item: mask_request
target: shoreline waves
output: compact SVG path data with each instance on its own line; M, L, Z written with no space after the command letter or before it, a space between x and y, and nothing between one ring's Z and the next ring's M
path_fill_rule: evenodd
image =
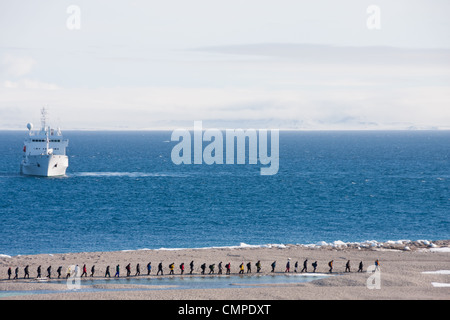
M267 244L253 245L242 242L238 245L222 246L210 246L191 248L187 247L181 248L172 248L168 247L131 249L117 250L119 252L148 251L169 251L192 250L225 249L243 249L247 248L251 249L262 248L272 248L285 249L291 247L298 247L308 249L342 249L346 248L361 249L383 249L402 250L409 251L415 249L424 249L424 248L447 251L446 247L450 247L450 240L392 240L384 241L369 240L358 242L346 242L339 240L337 240L332 242L320 241L316 243L304 244ZM84 252L42 253L27 255L28 256L43 254L50 254L48 255L59 254L82 253ZM13 255L9 255L0 253L0 258L9 258L22 256L21 254ZM116 252L116 251L101 251L104 252Z

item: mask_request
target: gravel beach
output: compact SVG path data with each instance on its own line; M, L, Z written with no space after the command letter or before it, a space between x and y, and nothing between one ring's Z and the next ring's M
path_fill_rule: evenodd
M216 248L187 249L131 250L127 251L26 255L9 257L4 255L0 256L0 299L34 299L43 300L52 299L97 300L108 299L201 300L210 299L241 300L340 299L361 299L365 300L380 299L433 299L446 300L450 299L450 240L441 240L432 242L408 241L367 245L341 243L332 245L283 245L220 247ZM231 263L231 275L238 275L240 263L244 263L245 271L247 277L247 263L252 262L252 276L256 276L255 264L258 260L262 263L259 275L285 275L286 263L290 262L289 274L295 274L295 262L298 261L297 275L302 269L306 258L308 270L304 274L310 276L321 274L328 276L316 278L312 281L297 283L265 283L263 276L261 283L253 282L243 287L232 284L225 288L200 289L179 288L178 280L193 277L225 277L225 264ZM89 285L82 285L83 290L68 290L67 281L57 279L57 267L62 266L62 279L66 276L68 265L78 265L80 270L85 263L88 276L80 279L80 283L90 280ZM115 266L120 265L120 279L148 279L141 284L133 281L128 284L114 280ZM174 280L172 285L154 285L150 280L163 277ZM94 283L105 278L105 269L110 265L111 281ZM367 268L373 268L376 260L380 263L379 271L367 272ZM163 263L164 276L156 275L159 262ZM30 279L23 279L25 265L29 265ZM195 266L193 275L189 275L189 264L193 259ZM37 274L36 269L41 265L43 279L36 279ZM215 274L210 276L208 265L215 263ZM224 275L217 275L218 265L222 261ZM47 279L47 266L52 266L52 279ZM152 262L151 276L147 275L147 262ZM200 265L206 263L206 275L201 275ZM131 267L131 277L126 277L126 268L129 263ZM185 263L184 275L180 276L180 263ZM15 267L19 267L18 279L13 280ZM169 266L174 263L174 275L169 275ZM330 275L328 263L333 259L333 271ZM363 272L357 272L360 261L363 261ZM135 276L137 263L140 263L140 275ZM95 275L90 277L91 265L95 265ZM271 272L271 263L276 261L275 273ZM317 269L314 275L312 264L317 260ZM350 261L350 272L345 272L347 261ZM12 270L11 280L8 280L8 267Z

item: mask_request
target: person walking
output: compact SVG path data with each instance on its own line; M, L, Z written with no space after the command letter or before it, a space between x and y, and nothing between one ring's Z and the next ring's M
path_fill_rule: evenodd
M275 272L276 262L275 260L271 265L272 268L271 272Z
M71 266L69 266L67 270L66 277L67 280L71 275Z
M251 262L248 262L247 265L247 273L251 273Z
M220 261L218 265L218 275L221 275L222 273L222 269L223 269L222 265L222 261Z
M214 274L215 264L210 264L212 265L209 265L210 272L208 273L210 274Z
M350 260L348 260L346 264L345 272L351 272L350 267Z
M147 270L148 274L146 275L150 275L151 273L152 265L151 267L151 263L150 261L147 265Z
M261 262L259 259L258 261L255 265L257 269L257 273L259 273L261 270Z
M316 271L317 265L317 261L316 261L312 263L313 269L313 273L317 272Z
M7 272L8 276L8 279L9 281L12 273L11 267L9 267Z
M57 270L58 278L59 279L60 279L62 270L62 266L59 266Z
M161 271L161 275L163 275L163 266L161 261L158 265L158 269L157 274L158 276Z
M83 267L82 271L83 270L81 277L82 279L83 275L86 277L87 277L87 271L86 264L84 264Z
M141 264L137 263L136 268L136 272L135 276L140 276L140 265Z
M289 273L290 271L290 258L288 258L288 260L286 264L285 274L286 272Z
M126 267L127 275L125 276L129 277L131 274L131 264L129 263Z
M328 266L330 267L329 272L332 273L333 267L333 261L335 260L331 260L330 262L329 260Z
M375 262L375 271L379 271L380 269L379 270L380 264L378 258Z
M303 265L303 270L302 268L301 273L306 272L307 272L307 265L308 259L305 259Z
M15 270L15 275L13 279L18 279L19 267L16 267Z
M29 280L29 266L27 265L24 269L24 279L28 278Z
M104 275L105 278L108 277L110 278L111 277L110 274L110 267L109 265L106 267L105 276Z
M205 274L206 264L206 263L203 263L201 266L202 271L201 272L202 276L203 275Z
M39 265L37 269L37 278L41 278L41 265Z
M183 275L185 267L184 268L184 263L181 263L180 266L181 275Z
M170 275L174 275L174 263L171 263L169 266L170 271L169 274Z
M114 277L120 277L120 265L118 265L120 264L116 265L116 272Z
M193 259L190 263L190 274L192 275L194 268L194 263Z
M363 263L364 262L360 261L358 271L356 272L363 272Z
M230 275L231 270L231 266L230 262L225 265L226 270L226 274L229 275Z
M294 272L297 273L298 265L298 261L296 261L294 265Z
M47 269L47 276L50 280L51 278L51 267L50 265Z
M90 277L93 277L95 272L95 266L94 264L91 268L91 272Z
M244 272L244 263L242 262L239 267L239 274L243 274Z

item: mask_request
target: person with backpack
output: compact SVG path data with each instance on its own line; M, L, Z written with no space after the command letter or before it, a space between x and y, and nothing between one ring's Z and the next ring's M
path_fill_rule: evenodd
M225 265L226 270L226 274L229 275L230 275L231 270L231 266L230 262Z
M333 267L333 261L335 260L331 260L330 262L329 260L328 266L330 267L329 272L332 273Z
M317 261L316 261L312 263L313 269L313 273L317 272L316 271L317 265Z
M206 263L203 263L201 266L202 271L201 272L202 276L203 275L205 274L206 264Z
M378 258L375 262L375 271L379 271L380 269L379 270L380 264Z
M184 267L185 269L184 264L185 263L181 263L180 265L181 275L183 275L184 271Z
M67 270L66 277L67 280L70 276L71 278L71 266L69 266Z
M58 278L59 279L60 279L62 270L62 266L59 266L57 270Z
M171 263L169 266L170 271L169 274L170 275L174 275L174 263Z
M239 267L239 274L243 274L244 272L244 263L242 262Z
M261 262L259 259L258 261L255 265L257 269L257 273L259 273L261 270Z

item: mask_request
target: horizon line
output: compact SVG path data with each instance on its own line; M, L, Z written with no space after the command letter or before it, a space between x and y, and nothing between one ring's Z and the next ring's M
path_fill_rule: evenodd
M224 130L231 129L235 130L240 129L246 130L250 129L259 130L268 130L291 131L305 131L303 132L312 131L450 131L450 127L436 128L328 128L330 129L322 128L258 128L254 127L244 128L245 127L228 128L208 127L201 130L204 131L209 129L213 129ZM157 128L71 128L60 130L63 131L82 131L86 132L93 131L109 131L114 132L121 131L125 132L138 131L173 131L179 129L183 129L194 130L193 127L183 127ZM0 131L20 131L27 132L27 129L11 128L0 128Z

